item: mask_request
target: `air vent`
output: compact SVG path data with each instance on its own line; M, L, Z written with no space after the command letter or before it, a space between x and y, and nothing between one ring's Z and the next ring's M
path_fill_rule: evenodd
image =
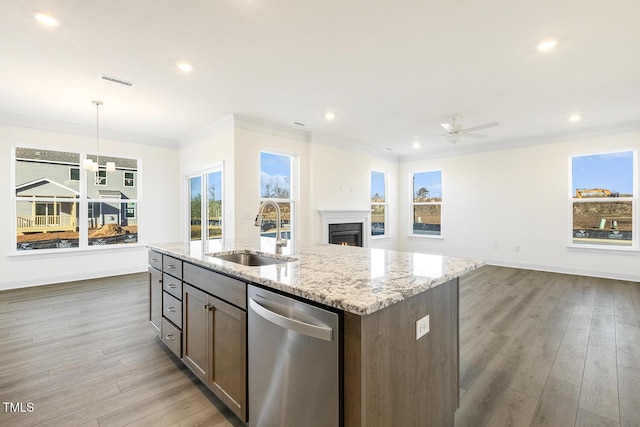
M133 87L134 83L125 80L110 76L104 75L100 75L100 79L108 81L115 83L131 87L132 85Z

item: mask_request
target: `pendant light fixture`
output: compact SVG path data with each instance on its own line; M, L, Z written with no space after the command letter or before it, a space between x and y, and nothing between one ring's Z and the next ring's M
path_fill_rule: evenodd
M100 139L99 134L99 114L100 106L104 104L100 100L95 100L91 102L96 106L96 162L89 158L84 159L83 168L96 173L95 179L95 183L98 184L100 183L100 178L97 173L100 167L99 150ZM111 161L106 161L106 172L114 172L116 169L115 163Z

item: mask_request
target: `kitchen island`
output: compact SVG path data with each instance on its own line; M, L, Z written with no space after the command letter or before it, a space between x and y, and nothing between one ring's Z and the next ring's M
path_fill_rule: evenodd
M304 245L291 241L281 255L274 255L274 239L263 238L252 240L216 241L205 255L187 243L149 244L151 268L153 254L184 263L185 273L196 267L231 280L257 285L341 313L341 416L344 426L386 426L390 425L453 426L454 413L458 405L459 352L458 347L458 277L483 265L479 260L436 255L334 245ZM277 257L281 262L269 265L249 266L221 259L217 256L250 252L270 258ZM232 295L221 300L231 300L230 306L246 309L246 291L239 297ZM188 347L174 352L195 372L189 361ZM247 403L241 399L223 400L229 406L247 407ZM246 334L246 321L238 323L250 340L251 332ZM180 275L186 289L190 289L189 279ZM245 421L249 415L239 410L239 417ZM238 351L246 350L247 343L239 343ZM168 327L175 328L179 320L167 323ZM176 279L177 274L162 276ZM225 397L231 395L225 391L219 394ZM246 378L246 371L237 378ZM171 335L181 332L178 327ZM187 320L186 309L182 317ZM154 305L152 294L151 311Z

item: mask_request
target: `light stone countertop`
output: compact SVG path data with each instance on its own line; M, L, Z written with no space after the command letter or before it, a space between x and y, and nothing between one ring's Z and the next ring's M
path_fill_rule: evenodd
M297 296L358 315L367 315L395 303L406 299L481 267L485 262L474 259L428 254L324 244L307 245L289 241L280 257L296 261L264 266L246 266L216 258L210 254L231 253L241 251L249 251L274 257L275 238L261 238L260 239L215 241L207 254L203 254L200 248L191 249L189 243L170 243L148 244L148 248L207 268Z

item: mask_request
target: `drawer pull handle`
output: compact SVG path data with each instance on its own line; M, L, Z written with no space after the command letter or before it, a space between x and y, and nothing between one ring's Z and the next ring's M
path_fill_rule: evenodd
M171 283L167 285L168 288L175 289L176 287L176 285L172 283Z
M172 264L170 264L166 266L170 269L175 269L176 267L176 265Z
M204 305L203 306L203 311L206 311L210 309L211 305L210 304L206 304Z
M176 312L176 307L172 306L168 306L170 307L167 307L167 311L172 312Z
M172 334L166 334L165 338L169 340L174 340L175 338L176 337Z
M161 285L163 283L163 279L158 279L158 281Z
M158 262L158 259L156 258L151 258L151 261L154 262Z

